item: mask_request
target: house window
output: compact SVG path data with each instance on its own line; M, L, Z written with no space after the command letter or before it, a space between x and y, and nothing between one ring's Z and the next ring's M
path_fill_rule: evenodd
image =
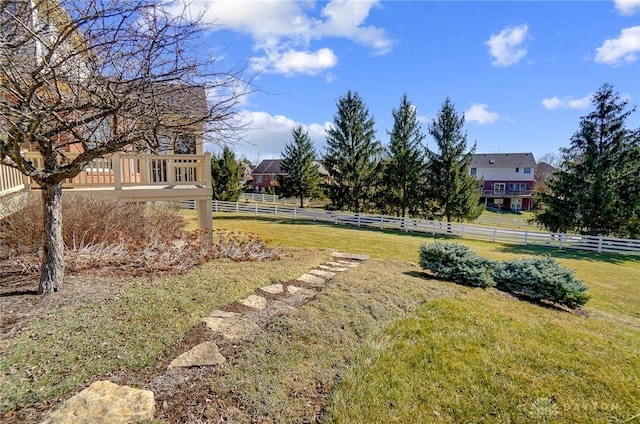
M256 178L256 183L260 184L261 183L263 182L263 176L261 175L257 175Z
M471 169L470 167L470 175L475 176L477 173L477 169L472 167Z
M493 188L493 193L496 194L504 194L505 192L505 183L494 183Z
M524 169L524 173L527 174L531 174L532 168L530 167L525 167Z
M519 167L516 167L515 170L516 173L519 173L520 169Z
M524 183L510 183L509 186L509 190L510 192L519 193L526 191L526 184Z

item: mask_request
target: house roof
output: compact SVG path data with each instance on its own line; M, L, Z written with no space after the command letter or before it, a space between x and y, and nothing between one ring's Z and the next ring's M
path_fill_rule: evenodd
M163 114L175 115L197 119L206 117L209 112L207 104L205 88L201 86L181 84L155 83L152 88L156 97L156 105Z
M471 163L471 167L478 168L504 168L527 167L535 167L536 165L535 159L532 153L498 153L484 154L474 154Z
M269 160L264 160L253 170L253 174L285 174L281 169L280 165L281 163L281 159L273 159Z

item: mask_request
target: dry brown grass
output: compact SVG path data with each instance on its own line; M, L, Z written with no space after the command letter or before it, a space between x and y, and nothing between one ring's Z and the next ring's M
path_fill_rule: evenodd
M67 274L89 270L101 274L137 276L149 273L158 274L181 274L194 266L215 258L227 258L237 261L273 260L279 258L278 251L267 246L264 241L253 235L241 235L226 231L217 231L210 233L185 231L185 221L179 210L169 205L149 205L124 201L119 199L78 193L64 193L63 198L63 238L65 245L65 266ZM31 193L25 200L22 210L3 219L0 224L0 244L2 252L0 267L5 275L15 278L29 277L40 271L38 255L43 235L43 223L41 198L35 193Z

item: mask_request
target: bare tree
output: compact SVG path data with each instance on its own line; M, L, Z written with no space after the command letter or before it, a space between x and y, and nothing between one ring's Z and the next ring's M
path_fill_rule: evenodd
M236 129L235 106L248 87L242 78L242 67L218 71L216 61L203 53L198 41L201 31L199 24L172 9L162 0L21 0L0 2L0 127L0 163L17 169L37 183L42 189L45 227L39 293L61 290L64 272L61 205L62 182L76 176L94 159L123 150L156 150L167 135L205 126L215 136L225 136ZM188 92L197 86L208 93L205 106L196 112ZM43 159L42 164L34 164L21 154L25 148L39 152Z

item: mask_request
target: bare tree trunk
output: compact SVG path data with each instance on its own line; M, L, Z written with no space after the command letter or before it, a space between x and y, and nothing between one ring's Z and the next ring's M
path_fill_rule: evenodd
M63 283L64 265L64 243L62 235L62 205L61 201L62 193L62 181L42 188L42 197L44 212L44 230L39 294L45 294L60 291Z

